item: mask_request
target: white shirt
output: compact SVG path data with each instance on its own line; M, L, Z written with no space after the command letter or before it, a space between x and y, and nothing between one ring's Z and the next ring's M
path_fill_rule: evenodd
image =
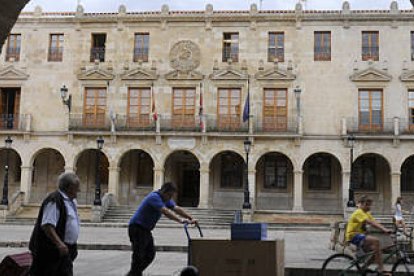
M68 244L75 244L78 239L80 228L80 222L79 217L77 211L77 204L76 199L70 200L66 194L59 190L60 194L63 196L66 209L67 213L67 216L65 228L65 235L64 242ZM50 224L56 227L59 220L60 213L57 207L56 208L56 203L50 202L46 206L43 211L43 215L41 225Z

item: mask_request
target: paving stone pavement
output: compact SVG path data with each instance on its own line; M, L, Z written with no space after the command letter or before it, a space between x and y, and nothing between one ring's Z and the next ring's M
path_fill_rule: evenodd
M324 259L325 259L333 252L328 249L328 244L330 233L326 231L307 232L303 231L296 232L268 231L269 238L285 238L285 267L310 268L320 268ZM130 252L123 250L80 250L78 258L75 262L74 268L75 275L87 276L102 275L114 276L123 275L127 272L130 264ZM85 244L104 245L129 245L129 242L126 228L112 228L82 227L79 239L79 243ZM180 269L186 265L187 259L187 254L182 252L158 252L155 261L146 271L146 275L151 276L165 276L178 275ZM156 245L173 246L184 246L188 243L183 229L179 228L156 228L153 232ZM32 227L27 225L6 225L0 224L0 242L27 242L30 236ZM205 237L212 238L230 238L230 229L205 229L204 232ZM6 255L21 252L26 250L26 248L14 248L4 247L0 249L0 259L3 259ZM191 233L195 238L198 234L194 228Z

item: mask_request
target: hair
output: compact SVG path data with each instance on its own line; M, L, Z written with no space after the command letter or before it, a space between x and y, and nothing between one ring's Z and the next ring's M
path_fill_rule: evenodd
M397 197L395 205L396 204L401 204L402 197Z
M364 195L360 197L358 202L361 204L372 203L373 201L374 200L366 195Z
M58 178L58 185L59 189L65 192L73 185L79 185L80 181L77 175L73 172L65 172L61 174L60 174Z
M186 267L181 271L180 276L199 276L199 272L197 268L193 266L188 266Z
M163 184L160 190L161 193L163 193L176 192L177 190L177 189L176 185L171 182L167 182Z

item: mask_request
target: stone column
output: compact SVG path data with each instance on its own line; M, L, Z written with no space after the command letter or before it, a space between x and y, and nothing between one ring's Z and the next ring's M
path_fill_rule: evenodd
M154 168L154 177L153 186L154 190L160 189L164 181L164 169L162 168Z
M208 167L209 166L200 168L200 191L199 206L197 207L204 208L209 208L210 206L210 201L209 199L210 195L209 191L210 187L209 182L209 173L210 171Z
M119 179L120 167L116 166L111 166L109 167L108 186L108 192L114 196L117 199L118 194L119 190Z
M347 220L348 220L349 216L355 211L355 207L348 207L347 205L349 198L350 179L351 173L350 175L350 171L343 171L342 176L342 198L343 204L342 204L344 212L344 219Z
M33 167L31 166L21 166L21 191L25 193L24 203L27 204L29 201L31 194L32 179L32 175Z
M248 172L249 190L249 200L251 204L251 208L253 212L256 208L256 170L252 169L249 169Z
M401 176L401 172L397 171L398 172L392 172L391 175L391 206L389 207L393 208L394 203L395 204L397 197L401 196L401 184L400 180Z
M294 201L293 210L296 211L303 211L303 171L299 170L301 171L294 171Z

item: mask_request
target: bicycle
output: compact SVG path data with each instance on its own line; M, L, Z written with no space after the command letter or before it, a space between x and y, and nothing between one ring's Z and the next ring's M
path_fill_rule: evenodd
M347 254L341 253L334 254L327 258L323 264L322 269L322 276L345 275L379 275L378 272L370 267L374 262L374 251L364 252L359 247L355 257ZM410 259L407 253L403 248L403 244L398 241L398 231L394 231L391 235L393 238L393 244L382 249L383 253L383 259L384 263L396 259L393 263L392 270L391 268L392 275L411 275L409 266L410 262ZM404 234L405 236L412 240L413 236Z

